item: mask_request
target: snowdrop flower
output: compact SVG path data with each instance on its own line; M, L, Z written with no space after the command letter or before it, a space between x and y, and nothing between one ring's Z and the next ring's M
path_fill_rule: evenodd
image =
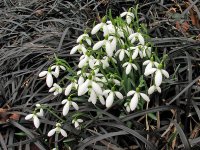
M111 57L113 56L113 50L111 44L109 40L104 39L104 40L98 42L93 46L93 50L97 50L102 47L105 46L105 50L108 56Z
M126 67L126 74L129 74L130 73L132 68L135 68L133 69L137 70L137 66L131 62L127 62L123 64L122 67Z
M129 113L131 111L130 106L130 102L126 102L124 105L126 109L127 112Z
M155 84L158 88L160 86L162 82L162 77L163 79L162 75L163 75L167 78L169 78L169 75L167 71L163 69L162 68L162 64L159 64L157 68L148 68L148 71L147 69L144 75L147 76L154 73L155 71L155 76L154 81L155 79Z
M142 35L143 34L136 32L138 33L134 33L132 34L127 38L132 42L130 43L134 43L137 39L141 45L144 45L145 43L144 39Z
M76 45L75 48L74 46L70 52L70 54L73 54L77 52L78 50L81 55L81 53L85 54L87 51L84 45L85 44L78 44L80 45Z
M48 132L48 135L49 137L54 135L56 132L58 135L60 132L63 137L67 137L67 135L66 131L61 128L61 124L60 123L56 123L56 128L53 129Z
M133 61L134 60L134 58L135 60L138 55L139 54L141 58L143 58L143 54L141 50L140 51L141 46L139 44L138 46L132 47L129 48L132 50L134 50L132 56Z
M102 95L102 90L99 84L92 80L92 76L89 76L89 77L84 83L79 86L78 91L78 96L84 95L89 89L91 89L95 91L95 93L100 94L98 95Z
M73 119L72 122L73 125L74 123L74 126L76 129L80 129L80 124L78 124L83 122L83 120L81 119Z
M67 97L73 88L76 89L78 88L77 80L73 80L66 88L65 90L65 94ZM83 80L84 80L84 79L83 78Z
M85 40L89 46L90 44L91 46L91 39L90 39L88 34L85 33L81 35L77 38L77 43L82 43L83 40Z
M143 62L143 65L146 66L145 71L145 75L147 71L155 66L158 67L159 64L156 62L152 60L154 60L153 57L149 60L147 60Z
M68 99L64 99L62 102L62 104L65 104L63 108L63 116L66 116L68 114L71 104L73 106L75 110L78 110L79 108L79 106L74 102L69 99L68 101Z
M115 96L120 99L123 99L123 95L118 91L113 90L115 89L110 90L108 89L104 91L103 94L104 95L107 97L106 100L106 107L108 108L112 106L114 99Z
M156 91L157 90L160 94L161 92L161 88L159 86L153 85L148 89L148 94L150 95Z
M52 87L53 83L53 76L51 75L54 75L57 79L57 74L53 71L42 71L41 73L40 71L39 77L43 77L46 76L46 83L48 87Z
M52 88L49 89L49 92L54 92L54 94L55 96L61 93L62 93L62 89L58 84L54 83Z
M43 110L43 109L39 111L41 112L30 114L28 114L25 118L25 120L29 120L32 119L35 127L38 128L39 128L40 124L40 120L39 120L38 116L41 117L43 116Z
M92 35L96 34L100 29L103 29L103 33L105 33L103 35L104 37L109 35L109 31L106 22L105 24L106 17L103 17L102 22L94 26L91 32Z
M129 25L134 18L134 14L131 12L124 12L119 15L122 17L126 16L126 20Z
M91 102L95 105L97 101L98 98L102 105L105 105L105 101L103 96L102 95L98 95L95 91L91 89L90 92L90 96L88 100L88 102Z
M139 92L139 88L137 88L136 91L132 90L127 93L127 97L128 96L134 95L133 96L130 103L130 108L132 111L136 109L138 102L140 98L140 95L145 101L149 102L150 100L148 96L146 94L142 93Z
M61 68L64 72L66 69L64 66L60 65L53 65L52 67L51 65L51 70L56 69L54 71L55 73L54 74L56 78L58 78L60 71Z
M119 60L122 61L124 59L125 55L126 54L129 58L130 54L127 50L123 49L119 49L115 54L115 55L119 55Z
M93 69L95 60L93 56L88 54L84 55L83 54L80 58L80 63L79 61L78 67L81 68L89 64L90 68Z

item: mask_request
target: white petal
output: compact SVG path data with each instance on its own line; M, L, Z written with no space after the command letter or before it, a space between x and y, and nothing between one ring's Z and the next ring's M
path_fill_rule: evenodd
M117 42L116 38L114 38L111 43L111 47L112 51L115 51L116 49Z
M57 79L59 75L59 74L53 71L50 73L55 76Z
M72 87L72 83L68 85L65 90L65 95L68 96L71 91Z
M84 45L82 44L80 48L83 53L85 54L87 51Z
M169 78L169 73L165 70L162 69L161 71L163 75L167 78Z
M150 62L150 60L147 60L143 62L143 64L144 66L149 64Z
M81 68L87 64L88 58L89 57L86 57L80 61L78 65L79 68Z
M130 24L132 20L133 19L129 16L127 16L126 19L127 23Z
M67 134L65 130L61 129L60 130L61 134L63 137L67 137Z
M131 18L133 19L135 17L133 13L129 12L128 11L127 16L133 17Z
M133 59L134 59L138 56L139 50L140 49L136 48L133 53L132 58Z
M48 134L49 137L55 134L56 130L57 129L53 129L49 131Z
M113 51L111 47L111 45L109 41L106 41L106 52L109 57L112 57L113 55Z
M103 95L102 97L100 94L99 99L102 105L105 105L105 101Z
M80 85L84 83L84 79L81 75L78 80L78 85Z
M34 126L37 128L40 126L40 122L38 117L35 115L33 117Z
M127 15L128 12L124 12L120 14L120 17L125 17L123 16Z
M79 110L79 106L76 104L78 103L72 102L72 106L77 110Z
M56 66L55 71L55 72L59 77L60 67L58 66Z
M103 40L98 42L93 46L93 50L97 50L102 47L105 43L105 40Z
M64 104L68 102L68 101L69 100L65 99L63 100L62 100L61 104Z
M136 93L134 92L136 91L132 90L127 93L127 97L132 95Z
M109 95L106 100L106 107L108 108L112 106L114 99L114 93L112 92L110 92Z
M115 94L119 99L123 99L123 96L120 92L116 91L115 90Z
M134 64L132 64L132 67L136 70L137 70L137 66Z
M91 40L88 38L86 38L86 41L88 45L91 45Z
M53 78L51 73L49 72L47 72L46 83L48 87L52 87L53 83Z
M131 68L132 68L130 63L129 63L126 68L126 74L129 74L131 70Z
M72 54L77 53L75 52L79 49L80 45L76 45L78 46L73 47L71 51L70 50L70 54Z
M154 73L157 69L155 68L148 68L147 70L146 68L144 75L147 76Z
M78 96L84 95L88 90L89 79L88 81L88 78L83 84L79 85L78 92Z
M70 102L69 101L64 105L63 110L63 116L66 116L68 114L70 106Z
M141 97L148 102L150 101L149 97L145 94L144 93L140 93Z
M43 77L46 76L46 75L48 71L43 71L39 73L39 77Z
M29 120L32 119L34 114L28 114L25 118L25 120Z
M148 89L148 94L151 95L155 90L155 86L154 85L152 86Z
M161 88L157 86L156 88L159 93L161 93Z
M140 44L144 45L145 43L143 36L140 34L138 34L138 37Z
M103 95L108 95L108 93L112 90L104 90L103 93Z
M100 85L95 82L92 82L92 87L95 92L100 95L102 95L102 93L103 93L101 88Z
M82 123L84 121L81 119L77 119L78 122Z
M92 35L97 33L102 27L103 23L101 23L97 24L92 30L91 33Z
M36 115L41 117L44 116L44 112L42 108L41 108L39 112L37 113L36 114Z
M89 98L88 101L93 103L95 105L97 101L97 97L94 91L95 90L92 90Z
M56 89L56 87L53 87L49 89L49 92L54 92Z
M108 35L109 33L109 32L108 28L106 24L104 24L103 27L104 36L103 34L104 37Z
M83 34L81 35L77 38L77 43L81 42L85 35Z
M161 70L157 70L155 74L155 82L156 86L160 86L162 82L162 75Z
M121 66L124 67L128 65L130 63L128 62L125 63Z
M75 121L74 124L75 128L79 127L79 125L78 121Z
M124 52L125 54L124 50L121 50L120 55L119 53L119 57L120 61L122 61L124 57Z
M136 92L131 100L130 104L130 108L132 111L136 109L138 102L138 94Z

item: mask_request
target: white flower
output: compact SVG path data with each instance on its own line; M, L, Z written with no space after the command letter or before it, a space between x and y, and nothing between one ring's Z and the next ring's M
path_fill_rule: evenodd
M107 89L109 90L105 90L103 93L103 96L104 94L107 98L106 99L106 107L108 108L112 106L114 99L115 96L120 99L123 99L123 96L120 92L111 90Z
M169 78L169 75L167 71L163 69L162 68L161 70L162 66L160 63L157 68L148 68L145 73L144 75L147 76L154 73L155 71L155 76L154 81L155 79L155 84L158 88L160 86L162 82L162 77L163 79L162 75L163 75L167 78Z
M73 119L72 122L73 123L75 128L78 129L80 129L80 127L79 123L82 123L84 121L81 119Z
M137 39L141 45L144 45L145 43L144 39L142 35L143 34L136 32L138 33L134 33L132 34L127 38L132 42L130 43L134 43Z
M86 41L88 45L91 45L91 39L90 39L88 34L85 33L85 34L80 35L77 39L77 43L81 43L84 39Z
M105 46L105 50L108 56L111 57L113 56L113 50L111 46L111 44L109 40L104 39L104 40L98 42L93 46L93 50L97 50L102 47Z
M130 103L130 108L132 111L136 109L138 102L140 98L140 96L145 100L148 102L151 100L149 98L146 94L138 92L139 90L136 89L136 91L132 90L127 93L127 97L128 96L134 95L133 96Z
M73 88L76 89L78 88L78 85L76 80L72 81L66 88L65 90L65 94L67 97ZM80 80L80 82L81 82L81 81Z
M46 83L48 87L52 87L53 83L53 79L52 75L54 75L57 79L57 73L56 75L54 71L42 71L39 75L39 77L43 77L46 76Z
M40 120L39 120L38 116L41 117L43 116L43 109L40 109L40 112L31 114L28 114L25 118L25 120L29 120L32 119L35 127L38 128L39 128L40 124ZM37 107L37 106L36 105L36 107Z
M62 89L58 84L54 83L52 88L49 89L49 92L54 92L54 94L55 96L61 93L62 93Z
M77 52L75 51L79 51L79 53L84 53L84 55L87 51L84 45L85 44L78 44L80 45L76 45L75 48L74 46L70 52L70 54L73 54Z
M126 20L129 25L134 18L134 14L131 12L124 12L119 15L122 17L126 16Z
M126 111L129 113L131 111L130 106L130 102L127 102L123 105L126 107Z
M67 137L67 135L66 131L61 128L61 124L59 123L57 123L56 126L57 127L53 129L48 132L48 135L49 137L54 135L55 133L59 134L60 132L63 137Z
M102 90L99 84L94 81L90 79L87 79L84 83L79 86L78 91L78 96L84 95L90 88L94 90L95 92L96 93L100 95L102 95Z
M104 37L108 35L109 33L109 31L106 23L100 22L102 23L100 23L93 27L93 28L91 32L92 35L96 34L100 29L103 29L104 34L103 35Z
M121 62L124 58L125 54L128 56L130 56L130 54L127 50L123 49L120 49L114 54L117 55L119 54L119 59Z
M136 71L137 70L137 66L134 64L130 62L127 62L123 64L122 67L126 67L126 75L127 73L128 75L133 67Z
M75 110L78 110L79 108L79 106L74 102L70 100L66 99L65 98L62 102L62 104L65 104L63 108L63 116L66 116L68 114L71 104L73 106Z
M54 75L57 79L58 78L60 71L61 68L64 72L66 69L64 66L60 65L53 65L52 67L51 65L51 70L56 69L54 71Z
M98 95L92 88L90 91L90 96L88 100L88 102L91 102L95 105L97 101L98 98L102 105L105 105L105 101L103 96L102 95Z
M150 95L156 91L157 90L160 94L161 92L161 88L158 86L155 85L151 86L148 90L148 94Z
M80 63L79 61L78 67L81 68L89 64L90 68L93 69L95 60L93 56L91 55L82 55L80 58Z
M151 59L152 60L147 60L144 62L143 63L144 67L146 65L145 71L145 75L147 71L155 66L158 67L159 64Z
M42 107L41 104L36 104L36 108L39 109L39 112L36 114L41 117L44 116L44 112Z

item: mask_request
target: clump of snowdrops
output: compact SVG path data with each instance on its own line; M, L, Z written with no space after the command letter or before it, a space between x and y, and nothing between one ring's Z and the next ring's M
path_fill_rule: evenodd
M67 132L62 129L62 125L66 123L67 118L71 117L71 121L76 129L81 129L84 123L84 119L79 111L79 104L84 102L77 101L77 96L86 101L84 103L90 102L94 105L101 104L105 109L109 109L114 105L118 104L125 108L123 110L129 113L138 109L143 109L143 105L150 102L150 98L149 97L152 93L157 92L161 93L161 85L165 77L169 79L169 73L164 69L166 56L159 58L157 54L154 50L151 43L147 42L149 36L145 33L145 29L138 22L136 10L131 8L128 12L124 12L118 17L114 18L110 15L103 17L100 23L96 24L90 32L86 31L76 39L77 44L72 48L70 54L80 53L80 57L78 65L78 70L74 70L63 60L56 57L56 62L45 71L42 71L39 75L42 79L46 79L46 83L49 88L49 92L54 94L56 96L63 93L65 96L61 103L63 105L62 114L58 112L54 112L54 115L58 118L57 123L53 129L49 131L48 136L52 136L55 134L60 134L65 137L67 137ZM32 119L36 128L40 127L40 117L44 117L44 113L43 110L51 110L44 104L37 104L35 109L32 114L27 115L25 119L27 120ZM55 83L53 78L59 78L60 72L69 74L67 83L59 82ZM73 116L69 116L70 111L75 112Z

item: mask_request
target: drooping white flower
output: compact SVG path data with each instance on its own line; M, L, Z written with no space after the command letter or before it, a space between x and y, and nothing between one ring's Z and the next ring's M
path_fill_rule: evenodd
M79 106L77 105L78 104L70 100L66 99L65 98L62 102L62 104L65 104L63 108L63 116L66 116L68 114L71 104L73 106L75 110L78 110L79 108Z
M56 132L58 135L60 132L63 137L67 137L67 135L66 131L61 128L61 124L60 123L56 123L56 128L53 129L48 132L48 135L49 137L54 135Z
M110 90L108 89L104 91L103 94L104 95L107 97L106 100L106 107L108 108L112 106L115 96L120 99L123 99L123 95L118 91Z
M123 64L122 67L126 67L126 74L129 74L130 73L132 68L135 68L133 69L137 70L137 66L131 62L127 62Z
M77 80L73 80L66 88L65 90L65 94L67 97L73 88L76 89L78 88Z
M74 127L77 129L80 129L80 123L84 122L83 121L82 119L73 119L72 122L73 125L74 123Z
M104 39L104 40L98 42L93 46L93 50L97 50L104 46L105 46L105 50L108 56L111 57L113 56L113 50L111 46L111 44L109 40Z
M102 95L98 95L92 88L90 91L90 96L88 100L88 102L91 102L95 105L97 101L98 98L102 105L105 105L105 101L103 96Z
M127 112L129 113L131 110L130 106L130 102L126 102L124 105L126 109Z
M81 68L87 65L89 65L91 69L93 69L95 60L93 56L91 55L82 55L80 58L80 63L79 61L78 67Z
M96 34L100 29L103 29L103 33L105 33L103 35L104 37L109 35L109 31L106 23L105 23L102 22L94 26L91 32L92 35Z
M50 92L54 92L54 94L55 96L61 93L62 93L62 89L58 84L54 83L53 85L54 86L50 88L49 91Z
M40 120L39 120L38 116L41 117L43 116L43 109L38 107L40 107L40 104L39 104L35 107L37 107L41 110L40 111L36 113L28 114L25 118L25 120L29 120L32 119L35 127L38 128L39 128L40 124Z
M141 33L136 32L136 33L131 34L128 38L131 42L132 43L133 43L137 40L141 45L145 45L145 42L143 37Z
M126 20L129 25L134 18L134 14L131 12L124 12L119 15L122 17L126 16Z
M73 54L77 52L78 50L81 55L83 53L84 55L87 51L87 50L84 45L85 44L79 44L75 46L74 46L70 52L70 54Z
M91 39L90 39L88 34L85 33L81 35L77 38L77 43L80 43L81 44L83 40L85 40L89 46L90 44L91 46Z
M64 71L67 69L64 66L61 65L53 65L53 66L51 66L51 70L54 70L54 75L57 79L60 73L60 69L62 69ZM55 69L55 70L54 70Z
M130 54L127 50L123 49L119 49L115 54L115 55L119 55L119 60L122 61L124 59L125 55L126 54L129 58Z
M159 91L157 92L161 93L161 88L159 86L153 85L148 89L148 94L150 95L156 91Z
M160 85L161 85L163 77L161 76L163 75L167 78L169 78L169 74L166 70L162 69L162 64L160 64L156 67L158 68L148 68L145 73L144 75L147 76L154 73L155 71L155 78L154 76L155 84L158 88Z
M134 95L133 96L130 103L130 107L131 111L135 110L138 104L138 102L140 98L140 95L145 101L149 102L150 101L149 97L145 94L144 93L140 93L138 89L135 90L137 91L132 90L127 93L127 97L128 96Z
M46 76L46 83L48 87L52 87L53 83L53 76L51 75L54 75L57 79L57 73L56 75L54 71L42 71L41 73L40 71L39 77L43 77Z
M96 93L99 95L102 95L102 90L99 84L94 81L91 79L87 79L84 83L79 86L78 91L78 96L84 95L87 91L88 92L89 89L93 89L95 92Z

